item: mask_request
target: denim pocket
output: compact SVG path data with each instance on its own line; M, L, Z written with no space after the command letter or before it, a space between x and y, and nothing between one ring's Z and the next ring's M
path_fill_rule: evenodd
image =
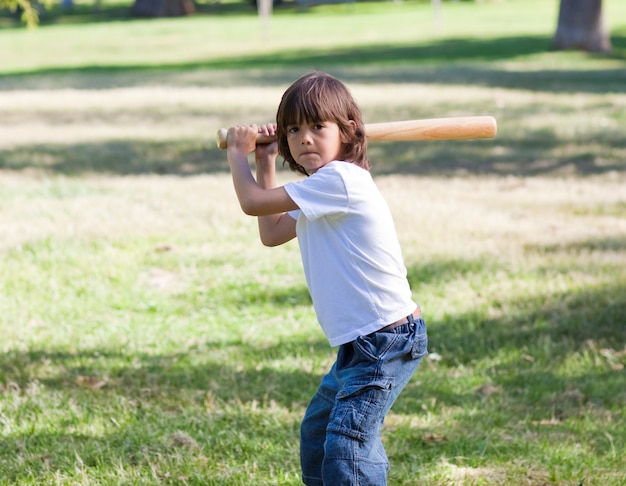
M420 359L424 357L428 354L427 345L428 347L428 340L426 328L425 324L422 319L415 322L417 325L416 334L413 341L411 349L411 357L414 359Z
M392 379L381 378L363 383L354 383L347 385L338 393L336 402L327 431L338 433L360 441L364 441L373 434L377 433L382 421L392 388Z
M398 346L402 347L406 341L406 338L399 334L391 333L376 333L365 336L359 336L353 343L356 359L364 359L374 363L387 358L389 351L396 352Z

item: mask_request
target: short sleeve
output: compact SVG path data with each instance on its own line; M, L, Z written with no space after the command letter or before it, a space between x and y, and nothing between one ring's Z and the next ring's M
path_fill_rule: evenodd
M300 181L287 183L284 188L308 220L315 220L321 217L344 213L349 205L348 191L342 173L333 165L342 162L333 162L325 166L307 178Z

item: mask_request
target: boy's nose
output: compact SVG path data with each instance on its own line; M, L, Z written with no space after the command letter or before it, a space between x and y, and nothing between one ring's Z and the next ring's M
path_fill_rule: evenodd
M310 132L309 130L303 130L301 133L301 144L306 144L311 143L311 139Z

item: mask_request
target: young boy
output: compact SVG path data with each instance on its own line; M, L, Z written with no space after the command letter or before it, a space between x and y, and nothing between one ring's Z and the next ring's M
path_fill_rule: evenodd
M328 74L315 72L298 79L285 91L278 109L276 125L231 127L228 131L228 158L236 193L245 214L257 216L261 241L268 246L281 245L297 236L307 283L318 320L331 345L338 346L337 358L309 404L302 423L300 445L303 482L310 486L372 485L382 486L386 484L389 465L380 437L384 417L427 353L427 334L420 310L413 299L391 213L370 175L365 132L360 109L345 85ZM277 188L275 178L275 162L280 154L292 169L308 177ZM258 133L268 136L277 135L277 142L256 146ZM255 152L256 181L249 168L248 154Z

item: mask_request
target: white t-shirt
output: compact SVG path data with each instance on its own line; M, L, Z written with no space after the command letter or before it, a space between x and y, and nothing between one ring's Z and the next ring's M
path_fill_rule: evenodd
M331 345L336 346L352 341L361 335L369 334L414 312L416 304L413 300L401 251L391 213L386 202L376 186L369 171L347 162L333 161L302 181L287 183L284 188L300 209L289 214L297 220L296 230L306 279L318 320Z

